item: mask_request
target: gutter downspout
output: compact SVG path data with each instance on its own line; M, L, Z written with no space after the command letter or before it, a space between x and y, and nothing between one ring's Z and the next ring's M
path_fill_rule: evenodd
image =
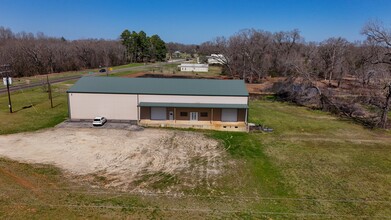
M249 109L249 98L247 98L247 104L248 108L246 108L246 114L245 121L246 127L247 129L246 128L247 132L249 132L248 119L249 111L248 113Z
M139 94L137 94L137 125L141 124L140 123L140 113L139 98Z
M71 93L68 93L67 98L67 100L68 104L67 102L68 106L68 117L71 121L71 114L70 101L70 97Z

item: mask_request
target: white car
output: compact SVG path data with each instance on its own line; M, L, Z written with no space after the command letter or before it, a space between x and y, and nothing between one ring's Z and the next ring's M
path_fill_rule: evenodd
M100 126L104 125L107 121L108 120L104 117L95 117L93 121L93 126Z

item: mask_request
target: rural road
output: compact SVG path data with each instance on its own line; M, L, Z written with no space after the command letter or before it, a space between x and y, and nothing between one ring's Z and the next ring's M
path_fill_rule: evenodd
M132 67L124 68L110 71L110 74L127 71L136 70L143 70L146 68L157 67L161 67L159 66L163 65L167 63L154 63L156 64L151 64L147 65ZM26 84L10 85L10 91L16 91L22 89L27 89L42 86L43 82L33 82L35 83ZM70 80L78 79L82 77L87 75L85 73L84 75L80 75L64 77L60 78L53 79L49 79L51 84L55 83L58 83ZM0 94L2 94L7 93L7 88L3 84L0 88ZM94 72L93 74L89 74L89 76L102 76L106 75L106 73Z

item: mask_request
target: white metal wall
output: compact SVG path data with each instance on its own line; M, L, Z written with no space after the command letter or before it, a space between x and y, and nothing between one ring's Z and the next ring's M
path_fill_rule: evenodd
M217 96L190 96L170 95L139 95L139 102L153 102L174 103L204 103L211 104L209 103L222 104L248 104L247 101L248 97L239 97Z
M92 119L97 116L103 116L110 120L138 120L138 110L137 95L133 94L104 94L82 93L68 93L69 99L70 119ZM247 97L205 96L155 95L139 95L139 102L187 103L222 104L247 104Z
M125 94L103 94L81 93L69 93L69 99L70 119L92 119L97 116L103 116L110 120L138 120L137 101L137 95Z

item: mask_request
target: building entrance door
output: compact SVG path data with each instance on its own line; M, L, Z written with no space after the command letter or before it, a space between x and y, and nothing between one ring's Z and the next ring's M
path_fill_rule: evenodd
M198 121L198 112L190 112L190 120L193 121Z
M174 115L173 111L169 111L169 120L174 120Z

